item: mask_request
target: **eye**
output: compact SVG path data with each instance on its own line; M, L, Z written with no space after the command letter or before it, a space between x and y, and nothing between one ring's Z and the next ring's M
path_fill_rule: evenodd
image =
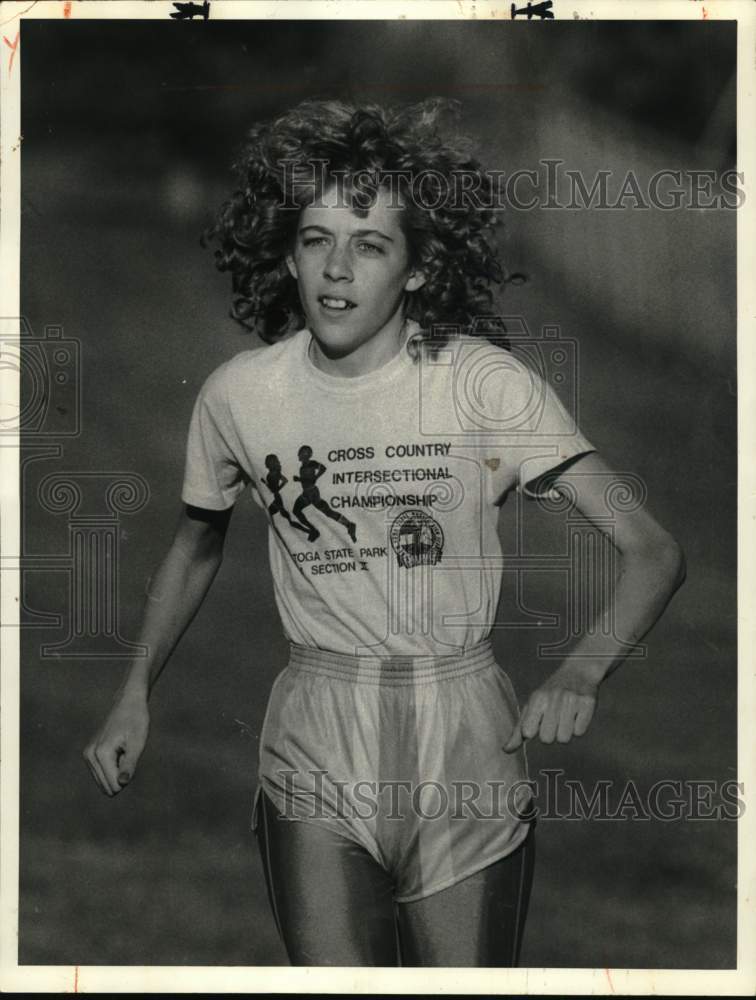
M326 242L327 242L327 238L324 236L318 236L316 237L309 237L303 238L303 246L308 247L317 245L321 245Z
M363 241L361 241L358 245L361 249L365 249L368 253L372 253L383 254L384 252L383 248L375 244Z

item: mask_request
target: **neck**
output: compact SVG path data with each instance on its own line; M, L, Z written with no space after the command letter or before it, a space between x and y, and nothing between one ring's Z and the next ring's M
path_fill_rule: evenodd
M328 354L314 336L310 347L311 359L316 367L327 374L348 378L362 376L377 370L393 359L401 350L405 340L407 321L400 315L391 319L382 330L351 352L342 355Z

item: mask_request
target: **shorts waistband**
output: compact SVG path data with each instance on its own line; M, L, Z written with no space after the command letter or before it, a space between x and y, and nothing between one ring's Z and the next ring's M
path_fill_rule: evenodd
M288 668L360 683L385 684L409 684L428 683L465 675L489 667L495 663L491 641L487 640L471 648L454 654L438 656L428 655L406 656L354 655L339 653L291 643Z

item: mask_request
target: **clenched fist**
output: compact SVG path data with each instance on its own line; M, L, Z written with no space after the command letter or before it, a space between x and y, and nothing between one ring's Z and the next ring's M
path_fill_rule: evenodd
M582 736L586 731L594 714L598 695L598 683L586 675L586 671L578 666L567 663L561 667L542 685L532 693L521 714L521 718L504 748L505 752L512 752L521 746L524 740L539 736L542 742L549 744L556 740L561 743L569 742L573 736Z
M146 743L149 729L149 713L146 700L138 696L131 696L116 703L98 734L83 751L83 755L97 784L106 795L113 796L129 783L132 778L138 761Z

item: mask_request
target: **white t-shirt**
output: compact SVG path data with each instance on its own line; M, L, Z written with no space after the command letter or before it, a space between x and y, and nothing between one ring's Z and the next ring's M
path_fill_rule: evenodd
M484 339L457 335L435 356L425 349L414 359L406 345L384 367L353 379L326 374L310 358L311 333L306 328L277 344L239 353L211 373L200 391L190 424L182 498L186 504L218 510L230 507L249 484L257 503L268 511L270 560L276 601L287 638L295 643L355 655L449 655L479 644L491 632L501 588L502 552L497 532L498 507L512 488L526 496L552 495L548 487L533 481L570 458L594 450L547 382L529 365ZM408 323L409 337L418 333L417 324Z

